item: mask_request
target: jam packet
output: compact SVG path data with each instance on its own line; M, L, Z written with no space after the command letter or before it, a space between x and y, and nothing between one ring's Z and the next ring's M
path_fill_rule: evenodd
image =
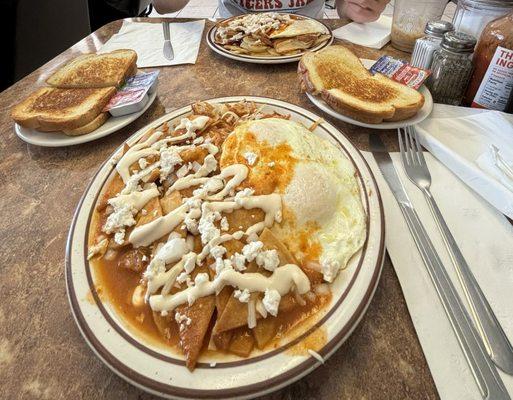
M393 80L403 84L412 88L418 90L429 76L431 71L411 66L407 61L395 59L386 55L381 57L380 57L370 69L371 74L380 73L385 75Z
M112 115L116 117L137 112L143 109L149 100L148 94L153 93L156 89L159 71L153 71L148 73L142 73L129 77L124 84L110 100L103 110L104 112L108 111Z

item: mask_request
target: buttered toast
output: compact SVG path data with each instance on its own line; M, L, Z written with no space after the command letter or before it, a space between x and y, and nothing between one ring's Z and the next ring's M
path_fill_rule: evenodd
M302 90L320 96L334 109L338 112L361 122L377 124L386 121L398 121L410 118L416 114L424 104L424 96L415 90L378 73L373 75L365 68L358 57L350 50L343 46L338 45L328 47L316 53L310 52L304 55L301 59L298 66L298 72Z
M48 87L43 87L34 92L26 99L11 110L11 117L19 124L25 127L43 131L68 131L72 134L83 134L95 129L106 120L106 115L102 116L102 110L116 90L115 87L78 89L63 89ZM73 131L81 128L78 133Z
M51 86L61 88L89 88L118 87L124 83L127 77L135 74L137 70L136 64L137 58L137 54L134 50L125 49L103 54L84 54L77 57L60 68L45 81Z

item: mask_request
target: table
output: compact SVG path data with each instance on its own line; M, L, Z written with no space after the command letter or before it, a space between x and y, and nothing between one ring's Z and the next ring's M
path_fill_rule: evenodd
M162 68L159 79L158 98L141 118L115 134L93 142L73 147L51 149L26 144L16 137L9 114L10 108L41 84L58 65L81 52L94 52L113 34L119 30L122 21L116 21L100 29L0 94L0 128L1 132L0 151L0 271L0 379L3 399L88 399L92 398L119 399L151 399L156 398L128 384L109 370L89 349L76 327L67 301L64 276L64 258L66 238L74 210L87 184L99 166L118 145L138 129L161 115L200 99L234 95L252 95L272 97L299 105L320 114L299 90L295 72L297 63L271 66L238 63L216 55L202 42L197 64ZM438 399L438 394L410 318L398 280L387 254L380 282L373 300L362 321L338 352L322 366L298 382L264 399ZM346 133L360 149L366 149L368 133L377 131L348 125L323 116ZM383 52L349 45L360 57L377 59ZM397 150L396 135L392 131L381 134L388 146ZM332 29L346 24L348 20L324 20ZM398 57L408 57L387 45L384 52ZM157 19L137 19L146 22L161 22ZM207 21L206 30L213 24Z

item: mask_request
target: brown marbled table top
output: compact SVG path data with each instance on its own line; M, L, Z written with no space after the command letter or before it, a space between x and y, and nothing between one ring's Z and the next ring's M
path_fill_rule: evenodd
M81 145L64 148L45 148L26 144L15 135L9 113L10 108L37 87L43 85L46 78L59 64L82 52L95 52L122 24L118 21L105 26L0 94L1 115L0 168L0 397L7 399L150 399L154 397L128 384L109 370L89 349L76 327L67 301L64 274L64 259L66 238L75 208L87 184L99 166L119 144L138 129L163 114L198 100L231 95L250 95L265 96L287 101L321 114L298 89L295 63L275 66L239 63L214 54L203 40L196 64L161 68L157 99L144 115L125 128L105 138ZM298 382L267 397L274 399L437 399L438 395L411 321L397 277L387 255L379 285L366 315L345 344L322 366ZM368 134L375 131L342 123L322 115L342 130L362 149L367 147ZM350 45L360 57L375 59L384 53L404 57L408 56L388 46L382 50L372 50ZM397 146L393 132L381 132L382 136L391 148ZM325 20L333 29L348 22L342 20ZM207 20L206 31L213 23Z

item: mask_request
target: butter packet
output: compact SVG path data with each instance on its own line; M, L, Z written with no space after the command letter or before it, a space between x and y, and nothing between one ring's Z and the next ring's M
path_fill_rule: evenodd
M141 73L128 78L125 83L110 100L108 104L104 107L103 111L108 112L115 117L121 116L141 111L145 106L149 100L148 94L152 94L156 89L159 71L154 71L147 73Z
M411 66L407 61L395 59L392 57L386 55L381 57L380 57L370 69L371 74L380 73L385 75L395 81L410 87L414 89L418 90L429 76L432 72L430 70L426 70Z

